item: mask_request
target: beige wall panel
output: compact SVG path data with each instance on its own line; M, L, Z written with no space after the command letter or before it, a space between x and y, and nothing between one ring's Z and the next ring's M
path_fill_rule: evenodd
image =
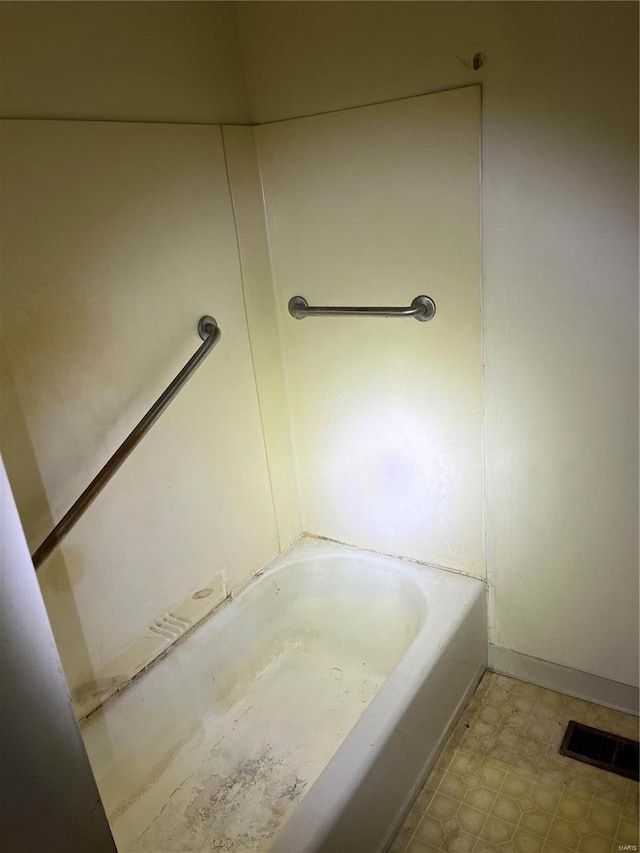
M259 171L253 129L248 127L223 127L223 138L236 224L246 310L264 434L281 549L290 544L302 533L298 493L292 446L289 410L284 378L281 347L272 279Z
M483 529L481 344L480 337L479 88L260 127L256 130L265 201L305 530L354 544L429 561L480 575L484 574ZM408 319L340 317L293 320L286 311L288 298L300 293L313 305L408 305L421 292L433 297L439 309L435 319L427 324Z
M8 121L3 123L3 245L2 268L4 337L13 387L7 387L3 430L11 450L6 460L31 548L38 544L52 520L58 520L201 342L195 327L201 314L212 313L222 329L222 340L38 575L69 679L74 684L114 657L154 619L222 571L230 588L237 585L277 552L277 538L245 316L232 213L219 128L101 123Z
M530 655L631 684L638 684L638 43L637 3L265 3L239 4L252 115L259 122L482 82L485 400L486 416L487 548L492 642ZM480 51L485 63L475 72L471 60Z
M56 2L0 2L0 110L3 117L97 119L186 122L243 122L249 118L235 2Z

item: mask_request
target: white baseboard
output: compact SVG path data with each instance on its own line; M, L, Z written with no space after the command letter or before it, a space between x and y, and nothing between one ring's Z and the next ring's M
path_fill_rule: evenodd
M489 643L488 667L493 671L505 674L542 687L631 714L640 715L640 690L636 687L570 668L494 645Z

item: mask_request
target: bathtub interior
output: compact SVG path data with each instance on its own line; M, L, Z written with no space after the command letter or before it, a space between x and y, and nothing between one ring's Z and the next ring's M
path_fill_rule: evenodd
M271 567L150 670L83 722L83 734L119 850L190 851L210 849L267 850L275 833L301 801L408 649L428 614L429 604L410 563L398 572L399 561L313 542L303 543Z
M284 656L294 654L315 655L320 647L328 651L330 647L340 657L349 652L374 674L385 677L399 661L410 644L426 614L426 600L415 594L415 586L405 577L380 564L351 559L327 549L322 557L312 554L305 558L299 553L290 561L267 572L238 598L236 607L228 608L216 629L216 650L214 656L216 711L223 711L244 694L267 668L277 667Z

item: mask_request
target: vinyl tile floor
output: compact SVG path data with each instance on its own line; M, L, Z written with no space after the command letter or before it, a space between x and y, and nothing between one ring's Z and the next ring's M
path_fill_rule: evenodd
M389 853L578 853L631 853L639 850L639 783L560 755L558 751L569 719L638 740L639 718L487 671L463 714L459 720L391 846Z

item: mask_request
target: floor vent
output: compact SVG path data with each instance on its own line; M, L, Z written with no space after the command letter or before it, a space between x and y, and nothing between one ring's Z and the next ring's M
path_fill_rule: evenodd
M639 781L639 742L590 727L572 720L567 727L560 750L561 754L627 778Z

